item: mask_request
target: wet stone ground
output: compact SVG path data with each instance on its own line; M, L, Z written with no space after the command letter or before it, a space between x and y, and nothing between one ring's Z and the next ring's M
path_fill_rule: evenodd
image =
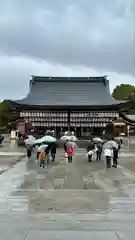
M63 150L59 149L57 153L56 162L47 169L40 169L38 164L36 164L35 155L29 163L25 157L15 165L11 165L9 170L0 175L0 231L2 239L6 240L11 237L16 240L25 239L29 240L33 239L45 239L49 240L54 239L93 239L91 240L100 239L108 240L123 239L134 239L135 231L135 176L134 172L135 156L135 152L126 145L122 150L120 154L119 165L118 169L113 169L106 170L104 161L88 163L84 150L78 150L73 160L73 164L68 164L63 155ZM24 149L17 149L15 145L7 152L11 153L8 159L15 159L13 152L24 153ZM7 141L2 151L4 152L9 143ZM0 158L4 162L3 154Z
M10 139L6 137L3 143L4 144L0 144L0 174L1 174L6 171L9 170L9 169L23 158L25 154L25 150L21 148L17 148L16 141L10 141Z

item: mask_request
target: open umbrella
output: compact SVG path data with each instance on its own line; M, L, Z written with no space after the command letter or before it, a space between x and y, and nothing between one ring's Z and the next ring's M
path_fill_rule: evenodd
M40 152L46 149L48 146L47 144L45 144L41 145L38 149L39 152L40 150Z
M47 135L39 139L37 139L35 140L35 144L39 144L43 143L48 145L49 144L56 142L56 138L55 138L51 136Z
M32 139L27 138L29 139L24 140L25 144L28 145L34 145L35 143L36 142Z
M93 142L96 143L102 143L104 141L100 138L96 137L97 138L93 138Z
M60 140L61 140L65 141L70 139L70 136L65 135L61 137Z
M118 143L115 141L107 141L103 146L104 148L109 149L113 149L114 147L118 149L119 147Z
M41 139L36 139L35 142L35 144L40 144L41 143Z
M41 142L45 143L46 142L51 143L56 142L56 138L55 138L51 136L47 135L41 138Z
M125 133L120 133L120 136L125 136Z
M116 143L120 144L120 139L121 141L120 137L115 137L115 139L114 139Z
M31 135L28 135L28 139L30 139L34 141L37 139Z
M69 135L69 140L73 141L77 141L77 140L76 136L72 135L70 137Z

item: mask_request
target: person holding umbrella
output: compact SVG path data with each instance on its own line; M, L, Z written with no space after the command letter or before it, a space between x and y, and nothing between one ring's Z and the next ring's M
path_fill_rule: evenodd
M52 160L54 163L55 159L56 151L57 145L55 141L51 146L50 148Z
M38 162L40 151L40 144L39 144L35 146L36 156L36 162Z
M47 135L41 138L42 139L37 139L35 142L35 144L47 145L47 147L45 149L45 159L47 162L47 166L49 163L49 159L50 161L49 156L50 148L52 144L56 142L56 138L55 138L51 136Z
M118 149L115 147L113 147L113 163L112 167L117 168L117 164L118 156Z
M107 168L111 168L111 162L112 154L112 150L110 148L106 148L104 149L104 153L106 160L106 164Z
M26 149L28 160L30 160L32 155L33 148L34 144L34 140L27 137L28 138L24 141L25 143Z
M117 149L118 151L118 145L114 139L110 140L112 141L108 141L103 145L104 149L104 154L106 158L106 162L107 168L111 168L111 160L113 156L113 166L116 166L116 162L117 158L116 153L114 153L114 149Z
M37 150L36 148L37 154L37 161L38 163L39 156L41 152L41 151L45 151L45 149L49 146L45 144L40 143L42 144L37 145Z
M67 157L67 148L68 138L64 144L64 156Z
M124 132L123 134L122 132L120 135L120 140L121 146L123 143L123 136L125 136Z
M94 142L90 140L87 147L88 161L88 162L92 162L92 157L94 152L95 146Z
M119 151L119 144L113 139L114 142L113 147L113 163L112 167L118 168L117 167L118 153Z
M26 148L28 160L30 160L32 155L33 146L31 145L26 145Z
M52 145L48 145L45 150L45 156L46 154L45 159L45 160L47 164L48 166L50 162L49 154L50 152L50 146Z
M102 144L101 143L97 143L96 146L96 161L100 161L101 160L102 152Z
M100 138L95 137L93 140L94 144L95 142L96 156L96 161L100 161L101 159L102 152L102 148L103 140Z
M71 163L72 163L72 158L75 150L74 147L73 143L70 139L67 144L67 148L68 162Z
M40 165L41 168L44 168L45 166L45 152L46 151L42 150L39 155Z

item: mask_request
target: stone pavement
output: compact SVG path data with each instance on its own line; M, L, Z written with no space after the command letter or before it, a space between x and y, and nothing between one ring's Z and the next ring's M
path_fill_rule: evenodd
M41 169L36 165L34 160L28 163L25 158L17 164L0 176L0 232L3 240L8 240L11 236L15 240L25 239L29 240L40 239L45 239L49 240L58 239L89 239L94 240L98 239L111 240L134 239L135 231L135 175L130 171L120 166L118 169L112 169L106 170L103 161L98 163L93 162L89 164L86 159L84 151L81 151L75 155L72 165L67 163L59 151L56 161L48 170Z
M20 161L26 154L25 151L26 153L25 149L18 149L16 144L17 143L13 141L9 142L10 141L6 138L2 144L0 146L0 174L1 174L6 171L10 169L13 165Z

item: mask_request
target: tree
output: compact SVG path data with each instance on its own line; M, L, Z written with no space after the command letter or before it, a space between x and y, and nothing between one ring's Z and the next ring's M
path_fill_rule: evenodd
M115 99L120 100L134 100L135 98L135 87L134 85L126 84L120 84L122 85L117 85L115 89L113 91L112 95Z
M16 120L17 116L18 118L17 114L14 115L11 110L11 106L9 101L8 100L4 100L4 101L0 103L0 126L3 126L8 127L8 123L12 121Z

